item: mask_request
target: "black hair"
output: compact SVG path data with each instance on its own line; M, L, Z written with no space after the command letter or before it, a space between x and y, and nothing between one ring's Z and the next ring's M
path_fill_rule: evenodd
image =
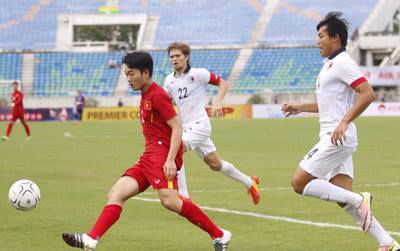
M342 18L341 17L343 13L338 11L334 11L328 13L323 20L319 22L316 28L318 32L321 27L326 25L326 29L329 36L329 37L333 37L337 35L339 35L341 42L342 47L346 47L347 43L348 35L348 27L349 23L346 19Z
M149 76L152 77L153 69L153 60L151 56L148 52L142 51L135 51L127 54L123 57L122 62L130 68L134 68L139 69L142 73L145 69L149 71Z

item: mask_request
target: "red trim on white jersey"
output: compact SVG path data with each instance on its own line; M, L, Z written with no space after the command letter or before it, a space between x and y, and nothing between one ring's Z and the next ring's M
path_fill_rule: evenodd
M220 84L221 78L216 74L212 72L210 72L210 78L208 82L209 84L216 85L216 86Z
M351 83L351 87L354 89L355 88L359 85L365 82L367 82L367 79L365 77L361 77Z

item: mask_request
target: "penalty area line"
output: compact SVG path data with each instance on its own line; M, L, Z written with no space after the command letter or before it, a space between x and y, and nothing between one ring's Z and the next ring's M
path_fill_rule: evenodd
M297 224L315 226L323 228L344 229L346 230L361 231L361 229L355 226L349 225L339 224L324 222L317 222L306 220L302 220L288 217L272 215L241 211L236 210L232 210L224 208L218 208L206 206L198 206L205 210L210 211L228 214L244 216L259 218L270 220L287 222ZM160 203L159 199L146 198L138 197L134 197L131 199L148 202L155 202ZM393 236L400 236L400 232L388 231L389 234Z

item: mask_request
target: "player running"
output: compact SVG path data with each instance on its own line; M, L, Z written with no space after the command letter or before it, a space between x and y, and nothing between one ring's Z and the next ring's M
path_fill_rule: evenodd
M376 239L380 246L378 251L400 251L400 245L389 235L372 215L371 209L372 197L369 192L358 193L352 192L353 174L353 164L352 155L358 144L356 127L353 122L369 105L375 98L374 91L370 86L357 65L346 51L346 47L348 36L347 21L341 18L342 12L331 12L317 25L318 35L317 45L320 50L321 56L326 59L317 79L316 86L317 103L301 104L284 104L281 109L287 116L304 112L310 112L319 113L320 129L320 141L303 158L293 176L292 185L296 193L338 203L353 218L363 231L368 233ZM359 95L355 99L355 94Z
M91 230L85 234L63 233L62 237L68 245L86 250L95 250L99 240L105 233L119 218L124 202L130 198L146 190L150 185L157 190L162 205L169 210L182 216L209 234L213 240L213 244L216 251L224 251L228 249L231 233L216 226L198 206L187 200L181 200L178 195L176 173L183 163L182 158L183 153L181 144L182 132L181 122L174 109L168 94L152 80L153 61L150 55L146 52L137 51L126 55L123 61L125 65L124 71L133 90L142 92L140 107L140 119L145 140L145 150L138 162L126 171L122 177L118 180L109 193L107 203Z
M25 122L24 108L23 103L24 95L22 92L18 90L19 84L17 81L12 82L13 92L11 95L11 98L12 116L7 128L6 133L7 134L1 138L5 141L9 140L10 133L11 134L14 123L19 119L24 127L27 135L26 139L29 140L31 139L30 133L30 129L26 121Z
M178 106L180 115L182 119L184 128L183 135L184 150L189 151L194 150L201 159L214 171L219 171L228 177L241 183L245 186L252 197L254 204L258 204L260 200L260 195L258 187L259 179L255 176L250 177L244 174L233 165L227 161L221 159L211 138L211 122L205 109L206 99L206 89L208 84L218 86L218 92L212 103L212 115L218 117L222 115L222 101L230 85L214 73L202 68L194 68L190 66L190 48L186 43L174 42L168 48L168 53L174 72L168 75L164 82L164 88L170 95ZM179 192L182 197L189 198L186 182L185 170L183 166L178 173L178 178Z

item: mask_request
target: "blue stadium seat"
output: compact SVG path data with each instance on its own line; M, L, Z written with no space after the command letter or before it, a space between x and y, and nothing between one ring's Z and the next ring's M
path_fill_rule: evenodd
M11 84L13 80L21 80L22 76L21 74L22 64L22 58L21 54L4 53L0 53L0 97L4 97L8 98L8 97L12 91Z
M358 0L346 0L344 5L343 1L327 0L322 2L318 0L287 0L281 2L277 10L272 17L272 18L264 33L261 43L271 45L284 44L311 45L315 44L317 35L316 30L316 26L321 19L330 11L340 11L344 13L344 17L351 23L349 33L350 35L362 24L374 7L378 0L365 0L361 2Z
M277 92L296 92L309 91L314 88L315 81L322 65L322 61L318 49L314 48L278 48L274 49L255 49L250 59L235 86L231 89L231 93L236 93L249 94L268 91Z
M215 1L211 0L193 1L149 1L145 4L139 0L119 1L120 13L142 13L152 16L158 16L160 20L155 39L155 46L164 47L175 40L185 41L193 45L228 44L245 44L248 40L260 14L259 10L249 4L247 0ZM99 7L105 5L104 1L92 0L63 0L51 1L47 4L32 3L32 1L11 1L0 0L2 7L0 11L0 48L9 50L14 49L48 49L55 48L57 24L57 17L61 14L77 14L86 13L91 14L98 13ZM268 0L261 0L260 4L265 4Z
M114 90L118 80L120 68L113 69L108 67L108 61L113 58L119 60L120 56L119 53L109 53L95 52L93 53L40 53L35 55L36 62L33 87L35 96L63 96L74 95L78 89L83 90L86 95L93 96L110 96L114 94Z
M205 68L220 75L223 79L227 79L230 73L239 53L239 50L233 49L228 49L224 50L192 50L190 62L193 67ZM150 51L154 61L154 67L153 78L158 84L163 85L165 77L172 72L172 68L170 64L168 55L166 51ZM216 92L217 88L209 85L208 91L212 93ZM138 94L137 92L135 93L129 90L129 94L132 95Z

